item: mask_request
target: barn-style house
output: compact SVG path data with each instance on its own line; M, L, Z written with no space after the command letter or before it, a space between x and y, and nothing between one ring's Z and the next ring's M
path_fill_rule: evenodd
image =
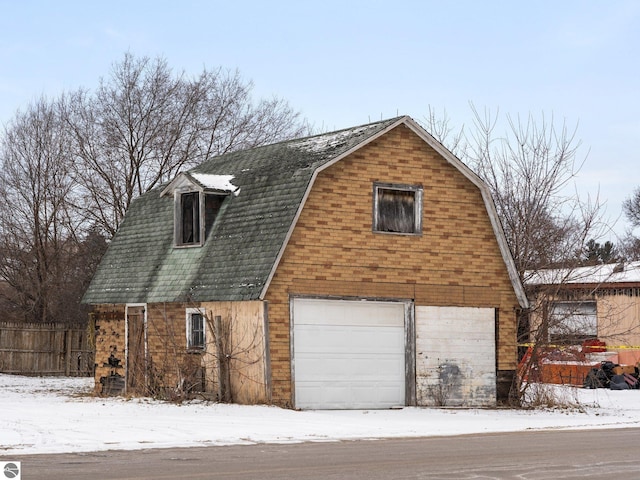
M227 154L211 159L135 200L111 243L83 300L93 306L96 329L96 388L103 391L120 377L124 391L150 394L188 390L242 403L268 403L295 408L384 408L408 405L492 406L507 395L516 369L516 315L528 305L487 186L466 166L409 117L404 116L352 128Z

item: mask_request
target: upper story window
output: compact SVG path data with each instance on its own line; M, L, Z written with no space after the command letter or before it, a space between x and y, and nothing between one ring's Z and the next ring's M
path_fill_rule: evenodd
M179 247L190 247L203 245L214 224L225 198L231 194L237 195L240 189L231 183L233 177L229 175L216 175L191 173L185 172L177 176L163 191L160 195L173 195L174 201L174 246Z
M373 232L421 235L422 225L422 202L423 190L421 186L374 183L374 192Z
M175 205L174 232L175 246L198 246L203 244L205 239L212 227L225 197L225 195L210 194L196 191L197 192L176 192Z
M200 227L200 192L189 192L187 193L180 193L179 198L175 200L179 205L179 219L176 223L177 232L176 233L176 245L188 245L199 244L201 236Z

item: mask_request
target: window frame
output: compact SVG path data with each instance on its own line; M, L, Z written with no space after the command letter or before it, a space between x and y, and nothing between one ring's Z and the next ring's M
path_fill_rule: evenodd
M422 185L397 184L393 183L373 182L373 201L372 224L372 232L378 234L402 235L417 236L422 235L423 189ZM414 206L413 231L409 232L401 232L382 230L380 227L380 191L387 191L410 192L414 194Z
M203 352L206 348L206 330L205 312L199 308L186 308L186 347L188 352ZM198 315L201 317L202 327L202 343L195 344L193 335L194 331L193 319L194 315Z
M198 247L203 245L204 239L204 215L203 208L204 196L202 191L194 190L176 190L174 194L174 245L177 247ZM185 242L183 236L184 224L185 220L183 216L183 197L187 195L196 195L198 200L197 210L198 209L197 215L193 215L193 220L197 220L198 225L194 231L195 232L197 228L197 240L190 242Z
M201 190L195 190L179 189L174 192L174 239L173 243L175 248L184 248L199 247L203 246L209 233L213 226L223 204L228 195L217 193L212 193ZM192 242L184 242L184 225L185 221L183 208L185 195L194 195L197 199L197 214L193 215L192 219L196 222L197 239Z
M555 301L550 304L549 315L548 340L552 343L581 343L585 340L598 338L598 328L597 301L593 300L584 300L582 301Z

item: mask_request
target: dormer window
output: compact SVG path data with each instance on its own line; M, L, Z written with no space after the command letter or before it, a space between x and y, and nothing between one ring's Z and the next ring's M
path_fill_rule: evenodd
M200 238L202 237L200 229L200 192L176 193L175 232L175 242L177 246L200 245Z
M175 197L174 228L174 237L176 246L199 246L203 244L213 225L226 195L203 193L205 192L176 192Z
M176 219L175 224L176 230L175 235L176 245L183 246L200 244L201 239L200 204L200 192L188 192L186 193L178 193L176 200L176 204L179 218Z
M185 247L202 246L213 226L225 198L231 194L238 195L239 189L230 183L233 176L187 173L181 173L163 191L161 195L173 194L174 200L174 246L179 247Z

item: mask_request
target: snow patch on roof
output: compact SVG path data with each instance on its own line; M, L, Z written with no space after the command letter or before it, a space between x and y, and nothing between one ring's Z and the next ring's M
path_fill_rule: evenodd
M234 175L224 175L208 174L189 172L182 172L175 177L162 191L160 196L173 195L175 191L190 191L194 189L200 189L226 193L231 193L239 196L240 188L231 183L234 178Z
M289 145L294 148L313 153L318 153L328 149L336 148L342 145L350 138L366 134L368 131L379 128L379 124L372 124L339 131L328 134L321 135L310 137L295 141L290 142Z
M533 285L576 284L604 284L627 283L640 283L640 262L630 262L628 263L608 264L568 269L547 269L534 272L527 276L526 284Z
M219 175L213 174L191 173L190 174L193 178L205 188L230 192L236 192L239 188L231 183L235 176L231 175Z

